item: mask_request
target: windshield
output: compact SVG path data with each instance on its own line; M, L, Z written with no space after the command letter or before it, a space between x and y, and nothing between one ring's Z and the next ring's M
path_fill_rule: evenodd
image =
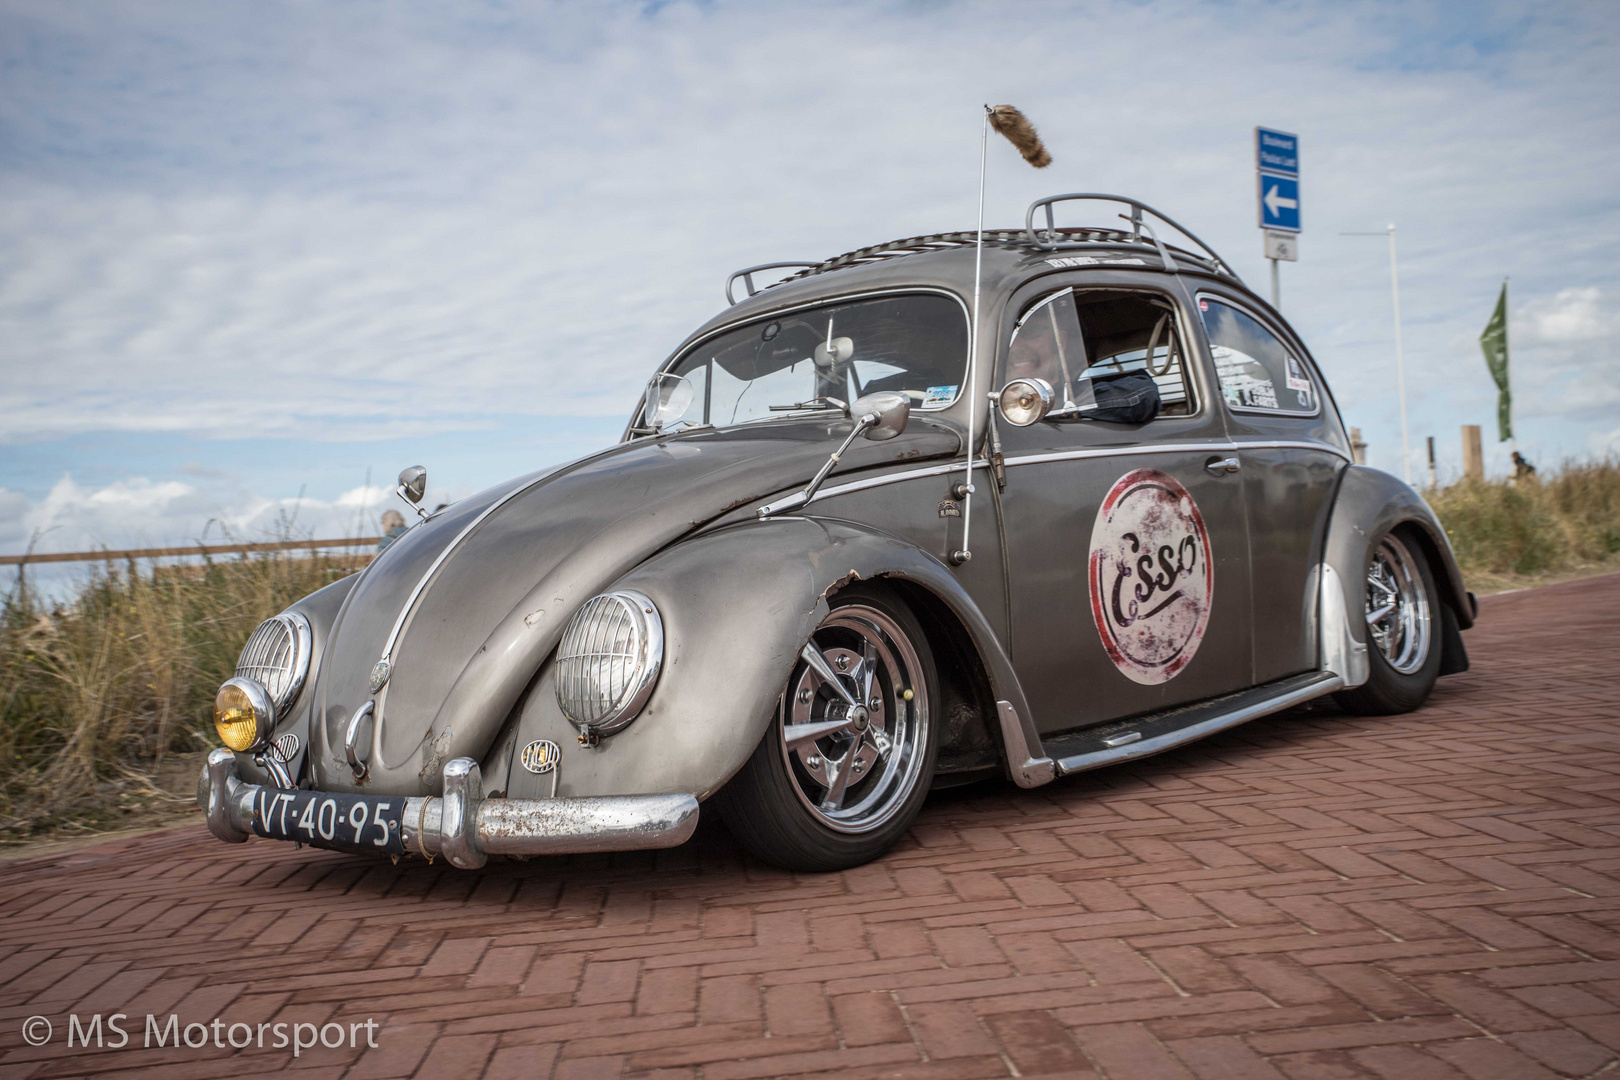
M943 296L905 295L826 305L753 323L707 340L667 370L688 379L693 395L683 414L665 420L664 426L711 424L724 426L768 418L798 409L837 408L827 398L845 404L867 393L898 390L911 398L914 409L933 410L947 407L957 398L967 362L968 338L966 314L959 302Z

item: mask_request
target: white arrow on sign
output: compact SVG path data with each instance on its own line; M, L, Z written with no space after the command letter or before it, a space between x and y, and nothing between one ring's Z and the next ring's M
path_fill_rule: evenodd
M1298 209L1298 200L1281 197L1277 186L1273 185L1266 190L1263 200L1271 217L1276 218L1279 214L1279 208Z

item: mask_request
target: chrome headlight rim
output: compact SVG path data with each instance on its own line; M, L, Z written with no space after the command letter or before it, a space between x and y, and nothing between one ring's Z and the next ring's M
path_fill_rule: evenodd
M249 745L239 750L224 744L235 753L256 753L269 745L276 724L277 712L274 700L263 686L254 679L243 677L234 677L225 681L216 693L216 735L218 724L218 698L228 688L234 687L241 690L247 698L254 717L254 738Z
M643 711L653 692L662 667L664 652L664 629L656 604L645 594L635 590L616 590L591 597L574 615L560 640L553 669L557 702L565 717L585 735L594 736L612 735L627 726ZM600 621L603 608L613 604L630 617L637 641L631 660L634 667L621 693L598 715L586 715L581 705L590 671L572 670L600 654Z
M256 627L238 658L233 675L254 681L271 697L276 715L285 716L299 696L306 682L312 662L313 648L313 634L310 622L302 613L292 610L283 612L263 621ZM273 628L285 635L290 647L290 655L284 667L265 663L273 653L252 657L253 649L270 644L267 639ZM287 672L287 684L278 691L272 691L264 675L283 670Z

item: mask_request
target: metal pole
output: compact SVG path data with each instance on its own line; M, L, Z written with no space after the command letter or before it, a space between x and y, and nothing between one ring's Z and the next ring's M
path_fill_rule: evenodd
M1411 482L1407 403L1404 375L1404 360L1402 342L1402 325L1398 284L1398 271L1395 223L1387 226L1390 254L1398 387L1401 423L1403 478L1409 486Z
M967 434L967 447L963 501L963 540L961 549L952 553L951 562L956 565L965 564L971 557L969 538L970 532L972 496L974 491L973 476L975 425L976 412L981 403L977 400L976 373L980 331L980 293L987 142L989 109L986 105L981 127L981 158L971 335L965 393L968 403Z
M1273 308L1280 313L1280 293L1279 260L1270 258L1271 300Z

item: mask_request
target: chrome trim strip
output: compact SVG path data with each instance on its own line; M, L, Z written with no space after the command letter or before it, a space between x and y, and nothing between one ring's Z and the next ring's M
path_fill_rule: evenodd
M391 661L391 655L405 624L417 603L439 569L471 533L498 509L516 497L529 491L557 473L563 465L543 473L527 484L520 485L493 502L471 522L443 549L420 579L405 603L391 630L380 657L380 661Z
M1302 449L1328 453L1348 462L1353 461L1349 453L1328 443L1308 440L1252 440L1238 441L1214 439L1196 442L1093 448L1004 458L1004 467L1070 460L1184 452L1224 453L1234 451L1276 449ZM915 479L948 474L961 468L953 463L891 473L823 488L812 497L810 504L828 498ZM798 501L802 493L797 492L762 508L768 516L809 504ZM990 462L981 458L973 464L975 469L989 468Z
M1006 458L1004 463L1007 467L1067 460L1181 452L1202 452L1221 453L1233 451L1273 449L1301 449L1321 451L1339 457L1348 462L1352 459L1347 452L1330 444L1316 441L1272 440L1237 441L1229 440L1207 440L1198 442L1118 447L1106 447L1045 453Z
M942 475L960 471L961 464L953 463L889 474L822 488L813 495L809 502L816 502L826 498L919 478ZM802 490L761 508L761 512L768 511L773 514L808 504L802 501ZM975 469L988 468L990 463L981 458L973 464Z
M1312 683L1261 702L1250 704L1190 726L1159 736L1100 751L1059 759L1056 764L1060 776L1115 764L1163 752L1344 688L1344 679L1337 674L1324 672Z
M1300 449L1324 452L1339 457L1348 463L1353 461L1352 456L1345 450L1324 442L1308 440L1268 440L1238 441L1234 440L1230 445L1239 450L1252 449Z
M1102 447L1034 454L1006 458L1004 464L1008 467L1071 460L1128 456L1140 454L1189 453L1205 452L1210 453L1222 453L1232 450L1233 444L1226 440L1203 440L1198 442L1151 444L1115 447Z

